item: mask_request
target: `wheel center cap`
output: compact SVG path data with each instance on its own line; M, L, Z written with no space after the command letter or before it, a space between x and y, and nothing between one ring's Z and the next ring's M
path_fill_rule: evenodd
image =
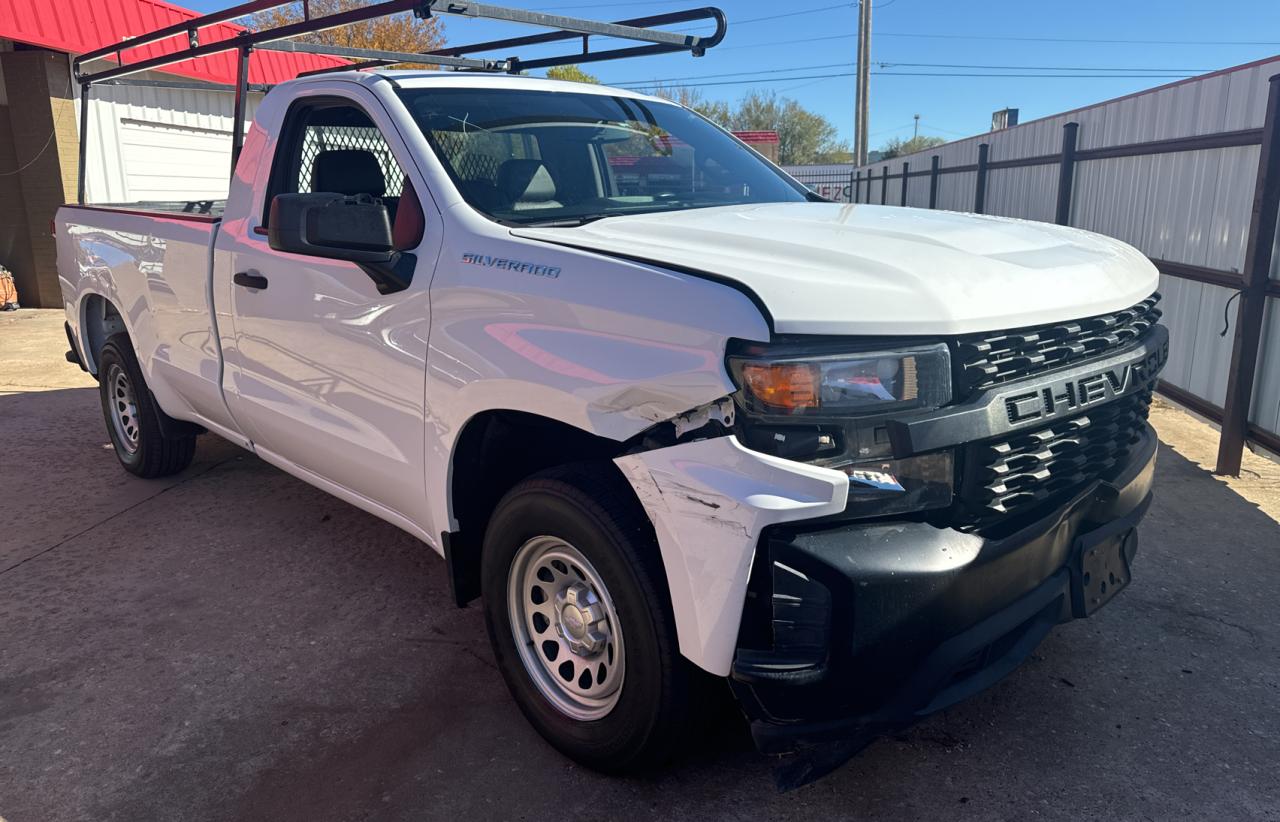
M567 633L574 638L582 638L586 631L586 622L580 609L572 605L566 605L561 612L561 620Z

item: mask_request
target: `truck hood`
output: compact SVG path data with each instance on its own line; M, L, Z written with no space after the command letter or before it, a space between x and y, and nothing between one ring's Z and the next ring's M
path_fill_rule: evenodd
M530 227L513 229L513 235L629 258L733 281L752 291L767 308L776 333L813 334L955 334L1021 327L1079 318L1124 308L1149 296L1157 287L1158 271L1140 252L1125 243L1085 231L1037 222L950 212L860 204L784 203L710 208L614 217L572 228Z

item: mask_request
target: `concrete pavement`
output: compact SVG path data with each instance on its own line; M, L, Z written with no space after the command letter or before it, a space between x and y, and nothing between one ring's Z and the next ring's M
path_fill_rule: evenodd
M1195 463L1212 433L1202 423L1166 405L1155 415L1164 440L1155 502L1143 527L1133 586L1093 619L1059 627L1030 662L987 693L873 746L827 779L787 795L773 791L769 761L754 753L740 725L722 718L669 773L642 779L608 779L577 767L547 747L523 720L494 669L478 608L453 608L442 561L414 539L213 437L202 437L193 467L168 481L141 481L122 472L109 448L93 382L63 360L61 317L52 311L0 315L0 806L7 822L58 820L350 819L885 818L1005 819L1280 818L1280 627L1273 609L1280 583L1280 526L1274 518L1277 466L1259 458L1236 486L1217 481Z

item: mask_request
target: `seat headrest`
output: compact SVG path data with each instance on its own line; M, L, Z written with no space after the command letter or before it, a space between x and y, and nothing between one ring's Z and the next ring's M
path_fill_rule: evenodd
M314 157L312 166L311 189L315 192L336 193L349 196L364 193L380 198L385 194L386 182L380 165L375 155L371 151L356 149L325 150Z
M553 201L557 194L555 183L545 165L540 160L524 159L513 159L503 162L498 171L497 180L497 187L503 196L511 203L539 203Z

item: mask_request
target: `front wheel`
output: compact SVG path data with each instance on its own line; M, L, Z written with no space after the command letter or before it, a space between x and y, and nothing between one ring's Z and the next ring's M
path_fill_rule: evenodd
M482 585L486 623L500 670L516 702L532 724L556 748L586 766L610 772L631 771L658 764L669 756L689 716L690 693L698 674L679 653L662 566L651 527L625 481L608 466L584 465L553 469L521 482L500 501L486 532L482 565Z

